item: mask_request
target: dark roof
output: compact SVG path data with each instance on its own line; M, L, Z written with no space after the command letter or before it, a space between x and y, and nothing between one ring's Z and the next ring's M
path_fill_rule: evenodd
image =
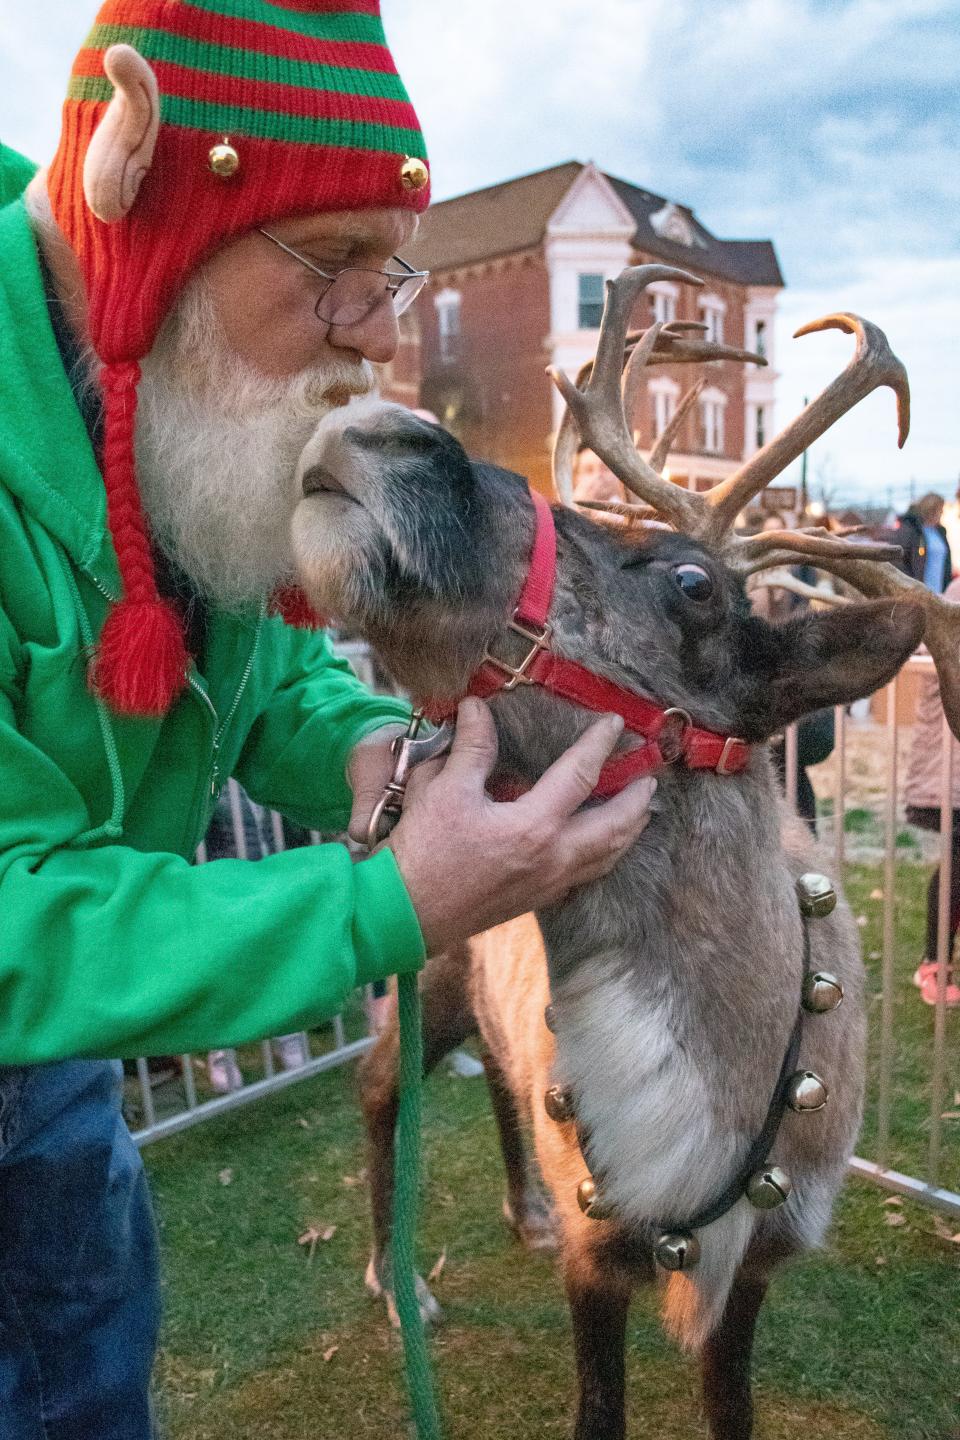
M539 246L543 242L548 221L584 167L581 162L573 161L434 204L423 217L416 241L406 248L412 262L430 269L448 269ZM635 246L682 267L686 265L741 284L783 286L784 282L772 242L765 240L723 240L711 234L686 206L677 206L703 243L691 248L658 235L649 218L669 202L663 197L609 175L604 175L636 221Z

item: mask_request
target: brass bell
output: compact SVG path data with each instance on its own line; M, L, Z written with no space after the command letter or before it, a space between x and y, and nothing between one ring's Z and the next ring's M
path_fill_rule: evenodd
M593 1177L587 1176L579 1183L577 1191L577 1201L581 1210L587 1218L594 1220L601 1220L609 1218L611 1212L603 1203Z
M801 913L808 918L823 918L832 913L837 903L837 895L831 881L825 876L811 871L801 876L795 884Z
M213 146L209 151L208 160L210 170L220 178L230 178L236 174L240 166L240 158L236 149L229 142L225 136L223 142Z
M401 183L404 189L416 192L425 188L429 181L429 171L427 165L422 159L414 157L407 157L403 163L400 173Z
M548 1088L544 1096L544 1104L547 1115L553 1121L560 1123L565 1123L574 1119L574 1110L572 1092L557 1084Z
M828 1098L827 1088L823 1081L814 1071L800 1071L793 1075L788 1083L787 1100L791 1109L799 1113L815 1112L824 1108Z
M748 1199L753 1206L763 1210L774 1209L786 1201L792 1189L792 1183L786 1172L776 1165L767 1165L755 1173L748 1182L746 1193Z
M544 1014L544 1021L547 1028L551 1033L556 1034L556 1020L553 1005L549 1004L545 1007Z
M661 1235L655 1244L654 1255L657 1262L662 1268L671 1271L687 1270L695 1266L700 1260L701 1250L699 1239L691 1232L685 1230Z
M805 1010L812 1013L826 1013L839 1006L843 998L843 987L838 978L830 972L820 971L808 973L804 979L802 993L802 1003Z

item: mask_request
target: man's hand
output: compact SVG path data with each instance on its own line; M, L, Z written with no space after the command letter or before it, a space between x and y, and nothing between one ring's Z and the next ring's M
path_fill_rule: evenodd
M570 889L606 874L635 842L649 821L649 806L657 785L650 777L635 781L614 798L577 814L597 783L601 767L614 748L623 728L621 718L607 715L593 724L549 769L528 793L513 803L495 803L483 788L496 762L497 742L493 719L485 704L470 698L461 703L453 748L438 774L439 761L414 770L408 787L404 813L388 841L418 916L428 953L433 955L468 937L527 911L559 902Z
M374 809L393 773L396 758L390 753L393 739L406 733L406 727L398 723L390 723L365 736L353 749L347 767L347 778L353 793L353 804L348 830L350 837L358 843L366 843L369 823Z

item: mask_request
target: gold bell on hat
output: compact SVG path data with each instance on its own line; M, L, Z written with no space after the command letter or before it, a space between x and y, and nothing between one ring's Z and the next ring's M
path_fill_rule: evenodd
M425 188L429 180L429 173L427 165L422 159L414 157L408 157L404 160L400 173L401 183L405 189L416 192Z
M567 1089L558 1085L553 1085L545 1092L544 1099L545 1110L549 1118L558 1123L565 1123L574 1119L573 1094Z
M786 1172L776 1165L767 1165L753 1175L747 1185L746 1194L749 1201L756 1208L766 1210L776 1208L786 1201L792 1189L792 1183Z
M577 1200L579 1207L586 1217L593 1220L602 1220L610 1217L611 1212L609 1208L604 1205L593 1177L587 1176L579 1183L577 1191Z
M692 1232L686 1231L661 1234L655 1245L654 1255L657 1262L662 1268L671 1271L689 1270L699 1262L701 1254L700 1242Z
M791 1109L799 1113L806 1113L818 1111L824 1108L828 1099L828 1091L823 1081L815 1072L801 1071L793 1075L788 1083L787 1100Z
M803 981L802 1000L803 1008L812 1013L826 1013L839 1006L843 998L843 988L839 979L830 972L820 971L807 974Z
M238 152L230 143L228 138L224 137L223 141L213 146L209 151L208 162L210 170L220 178L230 178L237 173L240 166L240 158Z
M810 918L825 918L835 909L837 902L837 894L829 878L819 873L809 872L799 877L796 883L796 889L800 908L803 915Z

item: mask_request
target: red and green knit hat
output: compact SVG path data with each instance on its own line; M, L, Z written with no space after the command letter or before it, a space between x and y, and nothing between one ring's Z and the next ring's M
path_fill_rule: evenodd
M133 439L139 364L190 274L216 248L253 228L300 214L381 207L425 208L430 197L425 148L417 119L389 52L376 0L107 0L73 66L58 150L49 172L48 187L54 215L79 261L87 296L90 340L101 362L105 410L103 466L109 521L125 593L105 623L93 672L96 688L121 713L162 715L185 686L188 662L180 616L158 595L146 524L135 479ZM110 45L128 43L150 63L159 87L160 121L153 157L129 211L119 219L100 220L85 199L83 173L88 148L114 91L103 64Z

